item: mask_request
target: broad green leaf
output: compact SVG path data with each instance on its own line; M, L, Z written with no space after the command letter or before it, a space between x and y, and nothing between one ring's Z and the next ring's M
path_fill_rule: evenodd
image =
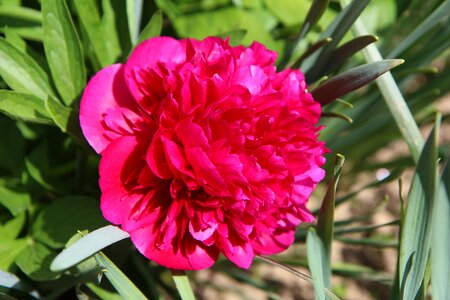
M432 283L433 299L438 300L445 300L450 294L450 261L449 257L450 249L450 177L450 165L448 161L440 182L441 186L436 196L435 204L433 210L433 214L431 254L431 276Z
M2 295L2 292L20 299L31 300L40 299L38 292L29 287L26 283L20 280L16 275L0 270L0 295Z
M271 0L263 0L264 4L267 6L268 10L272 13L286 26L293 26L301 24L305 18L310 7L311 6L310 1L298 0L287 0L283 1ZM317 2L316 0L312 3ZM318 2L323 2L322 0Z
M330 37L332 40L329 44L322 48L317 52L306 60L302 65L302 69L305 70L305 74L309 82L315 82L322 74L323 69L329 62L330 55L337 46L347 32L369 2L371 0L353 0L351 4L344 8L327 28L320 36L322 39Z
M163 22L163 18L162 11L158 9L153 15L148 24L147 24L139 35L138 39L136 43L137 44L139 44L145 40L154 37L161 35L162 28Z
M18 174L22 171L24 154L24 139L20 131L17 127L14 121L7 118L1 117L0 118L0 169L8 170L12 174ZM0 107L1 105L1 98L0 100Z
M45 102L45 107L48 112L57 126L61 129L62 132L68 133L79 141L85 141L79 123L79 112L75 109L64 106L60 101L56 99L51 96L48 96Z
M112 261L101 252L97 254L96 253L95 258L98 264L105 269L105 275L113 286L122 297L126 300L143 300L148 299L142 293L126 276Z
M422 151L408 196L408 202L405 214L405 220L402 228L401 239L399 265L399 270L400 286L404 286L404 290L403 299L413 299L415 298L424 279L431 243L431 217L433 202L436 193L437 185L437 142L440 123L440 118L437 118L435 126ZM408 260L414 254L410 272L408 276L404 276Z
M315 299L325 300L326 299L324 290L326 286L325 277L323 270L327 260L325 253L326 252L325 247L313 228L311 227L308 232L307 239L307 244L308 264L311 274L313 280L313 284L315 292Z
M172 277L174 281L182 300L195 300L195 296L190 284L189 279L185 272L183 271L174 271L176 270L172 271Z
M51 262L55 256L55 253L44 245L40 243L34 241L30 241L25 249L22 250L15 260L16 263L23 272L29 277L34 280L39 281L46 281L56 279L61 274L52 272L49 268Z
M1 178L0 181L0 204L7 208L13 216L17 216L23 212L29 207L31 203L31 199L30 195L25 188L19 183L12 180L8 180Z
M18 215L12 219L6 222L2 225L0 223L0 237L2 237L2 239L14 239L18 236L22 229L25 223L26 218L24 213Z
M236 46L240 45L242 41L245 37L247 33L247 30L243 29L238 29L230 31L218 35L219 37L224 38L229 38L229 41L230 45L235 46Z
M343 164L345 160L344 156L337 154L335 161L334 174L329 184L328 189L324 197L318 217L317 228L317 235L320 239L323 247L321 250L324 251L322 258L324 259L321 263L323 280L325 287L330 288L331 286L331 246L334 234L334 213L336 193L337 187L341 173Z
M81 94L86 82L86 77L83 54L75 27L70 16L65 0L42 0L43 27L44 35L44 47L46 56L55 85L65 104L69 107Z
M54 124L44 106L44 101L36 96L29 94L7 90L0 90L0 112L5 114L14 119L23 121L28 122L44 124L50 125Z
M88 0L78 0L73 2L78 13L78 17L86 33L90 43L99 62L101 67L105 67L116 62L121 53L119 42L116 29L110 25L114 25L114 14L111 10L110 3L107 1L102 1L102 7L104 12L104 16L101 16L94 1Z
M10 88L18 92L32 94L41 99L45 99L48 94L53 94L47 75L37 63L28 55L17 49L4 39L0 37L0 75Z
M100 212L98 201L94 199L84 196L69 196L55 201L51 204L45 207L37 217L32 226L32 234L35 239L53 248L62 248L72 236L79 230L92 230L101 226L106 223Z
M129 237L128 233L114 226L109 225L96 230L85 236L63 251L58 255L52 263L51 269L55 271L64 270L69 268L75 265L96 253L106 247L119 241Z
M0 32L4 32L4 29L7 27L22 37L31 40L42 41L41 15L40 11L22 6L10 5L0 5Z
M4 238L3 238L0 244L0 270L8 270L14 262L16 258L16 257L21 251L27 247L27 243L26 239L22 239L12 240Z
M365 64L346 71L330 79L312 91L312 94L315 100L319 102L323 105L325 105L340 97L365 85L374 80L381 75L404 62L403 60L386 60Z

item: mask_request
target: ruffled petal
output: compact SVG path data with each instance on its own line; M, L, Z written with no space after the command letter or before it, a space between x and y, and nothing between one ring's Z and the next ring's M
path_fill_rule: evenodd
M130 132L130 122L136 123L140 123L140 117L137 113L137 106L125 83L124 74L124 66L120 64L116 64L105 68L98 72L89 82L85 89L81 100L80 109L80 123L83 133L90 144L97 153L102 153L109 143L117 138Z

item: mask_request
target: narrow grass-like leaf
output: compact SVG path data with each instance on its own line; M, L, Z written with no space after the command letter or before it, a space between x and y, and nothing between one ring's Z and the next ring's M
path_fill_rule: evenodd
M126 300L146 300L147 298L142 293L111 260L101 252L97 254L96 253L95 258L98 264L105 269L105 275L120 295Z
M307 235L307 243L308 265L313 280L313 284L315 292L315 299L324 300L326 299L324 289L327 284L326 279L330 274L324 274L324 265L327 264L327 260L325 247L323 243L317 234L314 228L310 228Z
M442 300L447 299L450 294L450 261L449 257L450 251L450 171L450 164L448 161L439 184L444 187L439 189L435 202L433 213L431 256L431 276L432 283L433 299L438 300Z
M0 6L0 32L4 32L4 29L6 26L16 33L25 38L31 40L42 41L42 34L41 21L42 19L40 11L30 8L22 6L11 5L7 5L3 0Z
M321 263L324 286L330 288L331 284L331 246L334 234L334 212L336 192L343 164L345 160L344 156L337 154L335 161L335 167L334 174L329 184L328 189L324 197L318 217L317 228L317 235L322 242L323 247L322 251L324 251L322 258L324 259ZM309 239L309 232L308 237Z
M295 68L293 69L299 68L303 61L308 57L332 41L332 38L326 38L321 40L320 40L315 43L306 49L304 53L290 66L288 64L288 67Z
M362 65L346 71L330 79L312 91L312 94L315 100L319 102L323 105L325 105L340 97L365 85L371 82L384 73L404 62L403 60L396 59L394 60L384 60Z
M163 22L163 15L161 10L157 10L152 16L148 24L147 24L139 35L138 39L136 44L140 44L143 41L147 39L161 35L162 28Z
M138 39L139 32L139 28L141 21L142 13L143 1L141 0L126 0L126 11L129 31L132 43L132 44L136 44L136 43Z
M102 288L97 285L93 283L87 283L86 286L101 299L104 300L121 300L123 299L119 294L111 292Z
M38 64L28 55L22 52L13 46L3 38L0 38L0 75L10 88L16 91L36 95L38 98L45 99L47 94L53 94L50 85L49 80L46 74Z
M450 1L445 1L431 14L412 32L395 47L386 57L391 58L396 58L409 48L428 32L437 25L444 19L450 17Z
M108 12L107 3L108 2L102 1L105 16L101 17L94 1L86 0L78 0L73 2L77 11L79 20L85 31L97 59L101 67L105 67L115 62L121 53L119 42L115 28L111 28L111 23L106 16Z
M334 50L355 21L359 16L368 4L370 0L354 0L340 12L334 20L325 31L321 34L321 38L331 37L333 40L319 51L305 61L301 68L305 71L306 78L311 82L316 81L323 73L323 68L329 63L329 59L332 52Z
M54 271L58 271L67 269L75 265L96 253L104 248L121 240L129 237L128 233L114 226L109 225L96 230L85 236L60 253L53 261L50 268Z
M51 125L54 124L44 106L44 101L36 96L29 94L23 93L7 90L0 90L0 112L5 114L14 119L23 121L28 122Z
M330 55L329 63L324 68L323 74L327 74L335 70L343 65L346 61L348 59L356 53L368 45L377 41L379 41L377 37L373 35L367 35L365 36L361 36L353 39L333 51Z
M42 0L42 6L44 39L44 47L46 56L55 85L65 104L69 106L80 96L86 82L86 77L83 54L81 48L80 42L67 6L65 0Z
M19 299L40 299L38 292L29 287L26 283L20 280L16 275L0 270L0 293L5 292L18 298Z
M420 157L413 180L409 193L409 198L405 214L405 220L402 228L399 269L400 286L404 286L403 299L414 299L423 283L431 244L431 216L433 204L433 200L436 194L437 184L437 143L440 124L440 117L438 116L433 130L425 145ZM410 272L408 276L404 276L408 260L414 253L414 257Z
M195 300L195 296L190 284L189 279L185 272L183 271L173 270L172 273L172 277L175 283L182 300Z

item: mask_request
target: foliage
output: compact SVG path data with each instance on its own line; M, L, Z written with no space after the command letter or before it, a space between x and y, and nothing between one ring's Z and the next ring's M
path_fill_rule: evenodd
M161 35L201 38L211 35L229 37L232 44L249 44L255 39L279 53L278 67L300 67L305 73L313 95L324 105L321 137L331 151L328 161L328 183L318 189L317 196L324 199L317 223L299 228L294 249L308 249L302 252L256 261L250 272L241 272L222 259L211 270L263 291L271 298L279 292L279 287L263 280L257 272L259 265L273 263L310 282L310 278L291 268L309 266L317 299L335 298L339 291L329 276L385 283L390 287L392 299L445 299L450 292L449 271L450 169L447 163L449 148L438 144L439 126L449 120L448 114L437 115L436 101L450 90L449 48L450 42L450 0L411 1L393 0L341 2L326 0L213 0L97 1L93 0L43 1L0 0L0 296L9 295L11 299L54 299L77 295L81 299L110 299L119 298L134 299L178 298L178 290L183 299L193 299L188 276L199 290L201 285L194 273L182 274L163 269L142 257L129 242L123 232L105 227L82 238L78 232L92 231L106 225L99 209L97 175L99 159L89 147L80 133L78 118L79 99L87 81L98 69L117 62L123 62L137 43L150 37ZM397 220L383 224L368 225L364 222L373 215L355 216L348 220L334 221L334 208L357 198L360 192L384 186L412 166L415 171L407 199L391 199L396 202L404 201ZM398 250L397 273L389 275L366 266L332 261L330 255L335 240L364 247L393 247ZM388 147L391 142L403 139L407 142L410 151L392 160L377 161L374 154ZM353 183L364 174L372 176L378 169L387 169L390 175L360 187ZM377 228L396 225L400 238L377 234ZM434 123L434 129L427 141L423 141L419 128ZM338 152L346 157L345 165L331 163ZM367 83L395 67L392 72L379 77L377 85ZM67 246L62 260L54 259ZM340 176L341 192L335 195ZM104 253L97 252L113 243ZM101 278L105 275L112 285Z

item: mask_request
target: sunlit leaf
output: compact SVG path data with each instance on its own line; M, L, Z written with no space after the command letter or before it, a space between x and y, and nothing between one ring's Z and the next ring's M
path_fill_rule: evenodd
M140 44L143 41L147 39L161 35L162 28L163 22L163 18L162 11L158 9L153 15L149 22L140 33L137 41L136 44Z
M195 296L192 289L190 284L189 279L185 273L186 272L178 271L173 271L172 273L172 277L175 283L182 300L195 300Z
M44 101L36 96L29 94L23 93L7 90L0 90L0 112L5 114L14 119L23 121L50 125L54 124L44 106Z

